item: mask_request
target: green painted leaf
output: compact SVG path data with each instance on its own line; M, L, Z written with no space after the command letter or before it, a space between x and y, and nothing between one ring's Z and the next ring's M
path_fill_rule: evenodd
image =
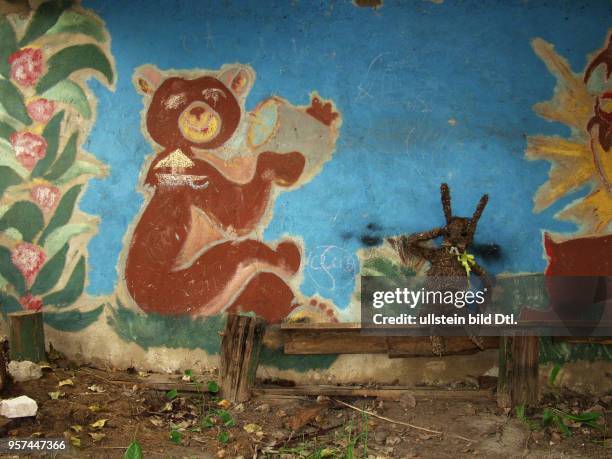
M69 244L65 244L63 248L59 251L44 264L37 276L35 281L30 290L33 295L41 295L52 289L58 282L63 272L66 260L66 255L69 248Z
M51 257L58 251L73 237L79 234L85 233L93 230L93 226L86 224L67 224L56 229L48 236L44 246L45 252L49 258Z
M81 69L88 68L96 70L103 74L109 84L113 81L113 70L110 62L104 53L98 46L91 44L85 44L81 45L76 45L65 48L53 55L48 61L48 72L41 78L36 87L37 94L43 93L61 81L66 79L74 72Z
M40 5L34 14L30 22L22 39L20 40L19 44L20 48L25 46L39 37L49 30L58 20L58 19L64 10L72 5L72 1L66 0L51 0Z
M7 166L0 166L0 199L3 195L5 190L11 186L16 185L22 182L22 179L14 170Z
M7 294L4 292L0 291L0 309L1 313L5 316L10 313L19 311L23 309L21 305L17 299L12 295Z
M26 125L30 125L32 121L27 112L22 93L14 86L12 82L7 79L0 79L0 100L6 112L11 116Z
M10 23L4 15L0 15L0 43L2 44L0 47L0 74L8 79L10 75L10 67L8 63L8 58L17 48L15 33Z
M75 185L64 194L54 214L39 239L39 245L44 246L47 238L54 230L68 223L72 215L76 201L83 185Z
M137 441L133 441L128 447L124 454L124 459L142 459L143 455L142 453L142 449L140 445Z
M74 132L66 144L62 153L49 172L43 177L50 181L54 181L60 178L75 162L77 151L77 139L78 133Z
M11 227L16 228L22 235L26 242L32 242L34 238L41 230L44 225L44 220L41 210L33 203L29 201L18 201L12 205L10 209L0 218L0 232Z
M80 85L68 79L59 82L42 94L42 97L51 100L67 103L73 105L81 114L85 119L91 119L91 109L86 94L83 90Z
M45 127L42 135L47 140L47 148L45 157L38 162L32 172L31 177L37 177L42 176L49 168L53 163L56 157L59 144L61 125L64 115L64 111L62 110L53 116Z
M103 23L95 17L74 11L65 11L60 17L57 23L52 28L47 31L47 34L68 33L77 33L89 36L100 42L104 42L106 39Z
M68 281L63 289L49 294L43 298L43 303L46 305L53 305L57 307L64 307L73 304L81 295L84 289L86 269L85 258L81 257L74 269Z
M20 231L19 231L15 228L11 228L4 229L4 235L16 241L21 241L23 240L23 236Z
M96 321L102 312L105 305L103 304L94 309L86 312L74 310L63 312L45 312L43 315L43 319L45 323L59 331L68 332L75 332L80 331L87 327Z
M172 389L168 391L167 390L166 397L170 400L172 400L177 397L178 393L177 389Z
M15 289L19 296L23 296L26 290L25 281L21 273L12 262L11 257L11 253L8 248L0 245L0 273Z
M14 127L7 123L2 121L0 121L0 138L6 139L7 142L10 142L10 137L15 131Z
M2 141L0 139L0 166L6 166L12 170L23 179L28 177L29 171L22 166L16 159L13 152L4 146Z
M59 179L55 182L60 185L67 183L73 179L82 175L86 174L96 176L103 176L105 171L97 165L88 161L76 160L72 167Z

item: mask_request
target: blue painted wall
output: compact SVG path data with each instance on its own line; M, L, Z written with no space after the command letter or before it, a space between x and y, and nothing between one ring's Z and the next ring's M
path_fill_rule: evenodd
M309 255L332 245L352 257L363 244L362 235L382 236L427 229L443 223L438 188L442 180L451 184L455 213L470 215L480 196L486 192L492 197L477 230L476 242L500 244L503 257L487 266L493 272L543 271L544 265L541 230L572 232L574 226L556 221L552 216L570 201L587 193L584 189L560 201L539 215L532 212L532 194L546 181L549 163L524 161L525 135L568 135L567 129L538 118L532 111L533 104L551 98L555 82L531 48L530 40L538 36L554 44L577 72L584 68L586 54L600 47L612 22L612 4L606 0L578 1L509 1L385 2L383 9L356 8L351 2L271 1L144 1L116 2L87 0L83 5L93 9L107 22L119 79L114 94L92 82L98 101L98 120L85 148L112 167L109 178L92 181L81 205L84 211L101 216L99 233L90 244L90 294L112 293L117 280L117 263L126 230L143 202L135 187L145 156L152 152L140 129L141 99L130 82L134 68L150 62L162 69L217 68L225 63L240 62L252 65L258 76L246 104L250 110L262 99L276 93L295 104L307 104L312 89L335 101L344 118L335 155L314 180L297 191L282 194L275 204L274 217L264 236L271 241L286 233L302 236ZM351 272L333 288L313 264L305 276L302 292L330 297L340 307L346 306L353 288ZM371 235L366 226L372 223L382 228Z

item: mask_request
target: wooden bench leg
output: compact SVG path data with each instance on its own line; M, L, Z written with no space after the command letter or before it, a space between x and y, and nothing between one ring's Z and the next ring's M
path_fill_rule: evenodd
M20 361L31 361L36 363L41 362L46 360L45 349L45 343L43 323L43 313L40 311L33 311L27 310L8 314L10 330L9 353L11 360Z
M259 359L259 354L266 324L264 320L257 317L229 314L222 339L220 359L220 386L223 397L234 403L244 402L250 398L252 387L254 383Z
M515 336L513 337L502 337L500 341L499 360L499 370L497 394L498 405L502 408L513 408L520 405L529 406L537 406L539 398L539 338L535 336Z

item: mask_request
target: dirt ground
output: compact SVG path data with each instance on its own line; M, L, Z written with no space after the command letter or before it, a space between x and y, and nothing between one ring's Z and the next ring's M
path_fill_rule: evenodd
M429 399L406 394L398 400L384 400L356 398L329 399L324 397L259 397L240 405L230 405L215 394L215 384L207 384L212 375L163 375L168 385L161 390L151 388L158 376L130 371L104 371L87 367L77 367L61 359L45 369L41 379L11 385L3 394L3 398L26 394L37 401L39 408L37 417L12 420L0 417L1 437L66 438L73 444L69 452L57 457L122 458L129 444L135 441L141 446L144 458L369 458L546 457L612 457L612 448L606 428L612 420L612 397L590 398L564 392L553 393L544 397L543 404L573 414L591 411L604 413L597 421L599 428L586 427L579 422L566 422L572 435L566 436L554 426L540 427L542 410L526 413L522 419L498 409L492 397L482 400ZM201 381L196 392L174 394L172 380L178 385L189 379ZM343 402L368 413L345 406Z

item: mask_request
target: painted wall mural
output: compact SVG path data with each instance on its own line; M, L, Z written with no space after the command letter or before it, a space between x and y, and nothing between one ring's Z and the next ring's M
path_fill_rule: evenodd
M124 2L51 0L9 4L0 0L0 265L1 312L43 308L47 324L58 332L78 332L137 349L200 349L215 355L226 311L256 312L268 320L355 321L359 318L359 275L384 275L392 279L426 273L429 264L415 256L402 259L386 240L444 224L437 191L443 181L456 191L456 214L467 216L484 193L491 197L474 238L473 253L487 271L511 283L527 281L520 303L530 302L530 317L548 317L550 280L562 275L611 275L612 235L612 13L606 0L564 2L478 1L401 3L376 1L314 2L180 1L170 12L166 2L154 0ZM270 342L262 359L280 368L325 368L334 363L334 355L308 359L286 356ZM608 347L557 347L549 342L543 359L611 358Z
M224 65L218 72L202 70L163 72L149 65L136 69L133 82L145 98L144 128L151 143L162 150L146 163L142 176L142 191L147 197L128 244L125 265L125 279L129 295L140 309L165 315L187 314L208 316L228 311L254 312L270 322L278 322L292 313L302 315L309 309L324 318L335 318L332 305L296 298L297 285L293 281L301 267L302 249L297 241L288 238L273 244L263 242L261 235L271 216L273 202L280 191L297 188L311 179L332 156L341 119L333 104L313 93L309 107L296 107L278 96L264 100L251 112L245 111L244 102L255 81L255 72L249 65Z
M44 2L32 14L0 16L0 223L0 298L3 314L22 309L45 310L45 322L55 328L71 331L85 327L96 321L104 306L82 310L78 302L85 288L87 268L87 242L96 231L98 220L78 209L78 201L91 177L102 177L107 173L106 166L82 148L95 118L95 100L85 81L93 76L110 89L115 77L110 49L110 39L101 20L93 14L73 5L70 1Z
M531 160L546 160L552 162L548 181L540 187L534 197L534 211L539 212L548 207L564 196L588 185L590 190L586 196L576 199L557 213L556 218L574 221L580 229L574 234L569 236L544 233L544 247L549 261L544 273L549 277L548 288L551 299L550 309L560 311L568 298L555 298L555 288L557 276L602 276L599 282L585 279L581 286L581 296L572 299L576 307L581 307L599 295L603 300L607 286L605 276L612 276L612 103L612 82L610 78L612 71L612 32L609 32L603 47L590 56L582 73L575 74L567 61L555 51L554 46L541 39L535 39L532 44L534 50L557 80L553 99L536 105L533 110L547 120L565 124L570 130L570 137L550 136L533 136L528 138L526 157ZM557 316L546 311L524 310L522 316L532 319L549 319ZM612 311L608 311L606 315L612 318Z

